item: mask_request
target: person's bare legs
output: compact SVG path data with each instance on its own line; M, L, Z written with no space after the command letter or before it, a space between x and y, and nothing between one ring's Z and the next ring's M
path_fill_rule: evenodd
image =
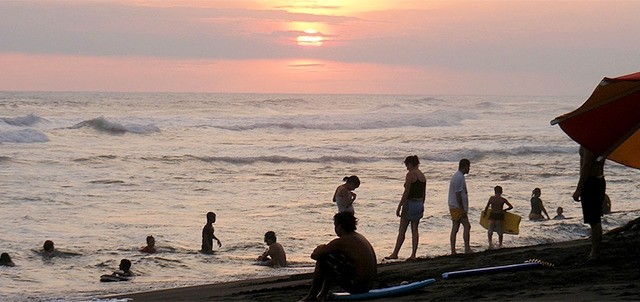
M320 261L317 261L316 264L312 280L312 284L308 294L303 298L298 301L318 301L318 295L325 286L326 277L320 265Z
M406 260L411 260L415 259L419 241L419 229L418 231L419 220L415 221L411 221L412 241L412 253L409 259Z
M390 255L384 258L388 259L397 259L399 251L405 239L405 234L408 227L410 221L401 218L399 228L398 234L395 247L394 250L391 255Z
M499 248L502 248L503 246L503 232L504 234L503 227L503 222L501 221L499 222L497 222L497 230L499 238Z
M595 224L591 224L591 235L592 247L591 252L587 260L591 261L596 260L598 260L600 256L600 251L602 239L602 227L600 222Z
M460 219L456 220L452 220L452 227L450 237L451 250L451 254L453 255L457 253L456 250L455 245L456 247L456 239L457 235L460 225Z
M473 251L471 250L470 243L470 230L471 226L470 224L467 216L466 216L461 219L464 228L463 233L463 238L465 245L465 253L472 253Z
M494 222L490 222L490 224L487 232L488 236L489 249L491 250L493 249L492 238L494 227Z

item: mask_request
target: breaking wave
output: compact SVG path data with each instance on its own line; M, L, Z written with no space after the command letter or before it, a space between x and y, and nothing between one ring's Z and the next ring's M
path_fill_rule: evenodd
M84 121L77 124L69 128L71 129L90 128L103 132L106 132L112 134L124 134L128 132L138 134L147 134L151 133L160 132L160 129L156 126L152 124L145 125L135 124L122 124L110 121L103 117L99 117L94 119Z
M39 122L48 121L32 113L30 114L25 116L19 117L14 117L10 118L8 117L0 118L0 121L12 126L20 126L24 127L27 126L31 126Z
M32 129L21 129L23 130L8 131L4 132L0 132L0 143L37 143L48 142L49 138L42 132L38 130Z

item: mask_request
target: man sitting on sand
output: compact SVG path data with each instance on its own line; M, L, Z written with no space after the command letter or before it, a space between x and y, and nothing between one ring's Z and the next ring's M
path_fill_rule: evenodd
M503 190L501 186L496 186L494 189L495 195L490 197L487 204L485 208L485 215L489 215L489 222L488 235L489 249L493 249L492 236L495 229L498 233L499 239L499 248L502 248L503 240L503 224L505 217L504 212L513 209L513 206L506 199L502 197ZM503 206L506 204L508 208L503 210ZM490 206L492 208L490 212L487 211Z
M327 244L318 246L311 255L316 262L311 289L307 295L300 301L324 300L331 286L335 283L350 293L354 294L361 293L366 293L372 288L372 284L377 272L377 259L373 248L367 239L356 231L357 220L352 213L342 212L334 215L334 230L338 237Z
M274 231L267 231L264 236L264 242L268 245L268 249L261 255L257 259L262 265L269 266L275 268L282 267L286 266L286 254L283 247L280 243L277 243L277 239Z

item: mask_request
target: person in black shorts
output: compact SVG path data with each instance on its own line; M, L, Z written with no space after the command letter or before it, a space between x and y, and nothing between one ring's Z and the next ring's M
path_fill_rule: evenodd
M489 214L489 222L488 235L489 249L493 249L492 236L494 230L498 233L499 239L499 248L502 248L503 240L503 232L504 212L513 209L513 206L506 199L501 196L503 190L501 186L496 186L494 189L495 195L490 197L487 204L485 208L485 215ZM505 204L508 206L507 209L502 210ZM489 207L491 207L491 212L488 211Z
M599 259L602 239L602 233L601 218L603 215L602 205L605 199L606 183L604 176L604 159L599 161L594 153L581 146L579 150L580 158L580 177L575 191L573 194L573 200L581 202L584 220L584 223L590 224L591 230L591 234L592 248L587 260L592 261Z
M350 212L341 212L334 215L334 222L335 232L338 237L327 244L318 246L311 255L316 262L311 289L307 295L299 301L313 301L317 300L324 301L332 284L338 285L348 292L353 294L366 293L371 289L377 273L377 259L373 248L367 239L356 231L357 219Z

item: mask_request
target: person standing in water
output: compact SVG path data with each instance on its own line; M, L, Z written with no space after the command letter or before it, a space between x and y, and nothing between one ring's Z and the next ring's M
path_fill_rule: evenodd
M400 217L400 224L394 251L384 259L397 259L399 251L405 239L405 235L408 225L411 224L412 238L412 251L411 255L407 260L415 260L419 239L418 226L424 212L424 205L426 194L426 177L419 168L420 162L418 156L415 155L406 157L404 163L408 171L405 177L404 190L401 199L398 204L396 211L396 216Z
M493 249L492 237L494 230L498 233L499 239L499 248L502 248L503 242L503 225L505 217L504 212L513 209L513 207L506 199L502 197L503 190L501 186L495 186L494 191L495 195L491 196L488 201L484 211L489 217L488 239L489 245L489 249ZM506 204L508 207L503 210L503 206ZM490 212L488 211L489 207L492 208Z
M354 214L353 204L357 196L358 195L352 191L360 186L360 181L358 176L352 175L353 176L344 177L343 180L345 183L337 187L334 194L333 198L333 202L337 204L338 209L338 213L347 212Z
M470 230L471 226L468 217L468 193L466 185L466 181L464 175L469 173L470 169L470 161L467 159L461 159L459 162L459 167L452 177L450 183L448 197L448 204L450 211L452 222L452 227L450 236L451 254L456 254L456 237L461 223L464 227L463 236L465 247L465 253L469 253L473 252L470 247Z
M214 231L213 224L216 220L216 214L213 212L208 212L206 216L207 218L207 224L203 227L202 236L202 243L201 252L205 254L213 254L213 240L216 239L218 247L221 247L221 243L219 239L215 236Z

